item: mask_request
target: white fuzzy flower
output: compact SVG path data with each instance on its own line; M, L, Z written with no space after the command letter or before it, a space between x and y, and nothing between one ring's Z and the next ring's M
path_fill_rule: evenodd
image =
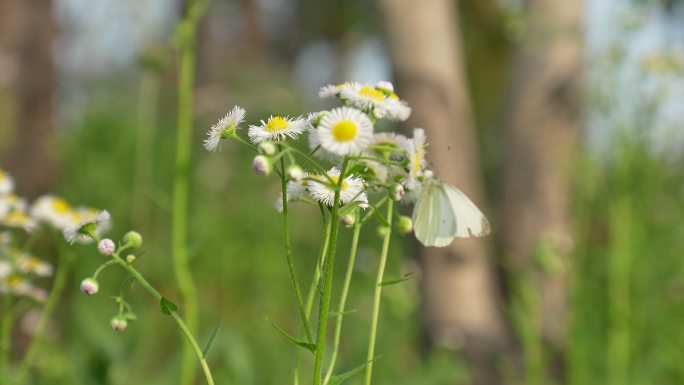
M406 156L409 140L406 136L390 132L382 132L380 133L375 133L370 143L369 153L386 158L387 159L398 160Z
M13 191L14 187L14 182L10 175L6 172L4 170L0 169L0 194L7 194Z
M302 177L299 181L290 180L286 185L287 201L291 202L300 200L308 195L307 189L309 182L305 178L309 176L305 171ZM280 195L275 202L275 207L278 212L283 212L282 191Z
M360 202L360 207L367 208L368 201L366 193L364 191L365 185L362 178L351 175L344 179L341 185L340 195L339 197L341 206L352 201L356 201ZM313 199L328 206L332 206L334 201L335 189L327 184L327 179L322 175L311 175L317 181L310 181L308 187L309 193ZM335 184L339 182L340 170L334 167L327 172L327 174Z
M8 227L21 228L28 232L33 231L37 226L36 221L27 214L27 204L25 199L19 197L12 193L11 193L0 196L0 224Z
M360 86L360 84L355 82L346 82L341 84L335 85L330 84L323 87L319 90L319 97L322 98L339 97L342 90L352 87Z
M393 93L386 93L383 89L379 89L373 86L356 83L351 83L346 86L341 88L339 93L339 97L353 107L360 109L367 113L371 114L378 119L385 118L392 120L405 121L410 115L411 110L407 103L399 99L397 95Z
M310 128L308 132L308 143L311 151L315 151L314 155L318 158L338 163L343 158L336 154L334 154L328 151L321 146L318 130L314 128Z
M56 228L61 230L73 224L73 215L71 206L64 199L50 195L43 195L35 201L30 211L31 217L40 222L46 223Z
M25 253L19 252L16 260L16 264L17 268L21 273L26 274L34 274L41 277L47 277L53 274L53 266L35 257L29 255Z
M65 228L63 232L65 239L70 243L88 243L92 241L88 232L92 232L98 237L103 233L111 228L111 219L110 215L106 210L98 211L91 209L80 208L76 210L74 220L75 218L74 224Z
M366 148L372 139L373 131L373 125L369 118L364 114L356 109L345 107L333 109L323 117L316 131L321 146L330 153L343 156L360 152Z
M287 117L276 116L272 116L266 121L261 120L261 125L253 125L249 127L248 135L251 141L256 144L265 141L281 141L289 138L292 139L296 139L298 135L305 131L307 127L307 121L301 117L292 119Z
M209 136L204 141L204 146L208 151L212 151L220 150L220 143L221 139L226 139L235 134L235 131L240 128L239 124L243 122L245 115L245 110L238 106L236 106L216 123L210 129L207 134Z

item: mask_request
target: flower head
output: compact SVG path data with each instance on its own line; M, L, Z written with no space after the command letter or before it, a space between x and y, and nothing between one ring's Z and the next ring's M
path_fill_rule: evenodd
M45 223L57 229L62 230L73 224L73 211L68 202L61 198L50 195L43 195L35 201L30 211L31 217L40 222Z
M53 269L52 265L37 258L28 254L21 252L17 252L16 259L15 263L18 271L24 274L34 274L40 277L47 277L53 275Z
M305 131L307 127L306 119L298 118L293 119L286 117L276 116L272 116L266 121L261 120L261 125L253 125L249 127L248 135L251 141L256 144L265 141L281 141L289 138L292 139L296 139L298 135Z
M216 123L212 126L207 134L208 137L204 140L204 146L208 151L212 151L220 150L220 141L223 139L227 139L236 135L236 130L240 128L239 124L243 122L245 115L245 110L238 106L236 106Z
M114 242L110 239L106 238L107 239L103 239L97 244L98 251L101 255L105 256L109 256L113 254L116 248L116 246Z
M356 83L349 83L341 88L338 95L340 99L344 100L351 106L362 110L367 113L371 114L378 119L385 118L392 120L405 121L410 115L411 109L405 101L400 100L398 96L393 92L388 92L388 87L385 83L379 87L375 86Z
M267 157L262 155L258 155L254 157L252 164L253 169L256 175L261 176L267 176L271 173L272 169L272 164L271 160Z
M75 211L74 224L65 228L63 232L65 239L70 243L88 243L92 241L91 235L94 235L98 237L103 233L111 228L111 219L110 214L106 210L98 211L86 208L80 208Z
M340 205L346 204L352 201L360 202L360 207L367 207L368 200L365 191L365 185L362 178L349 175L341 182L339 201ZM332 206L335 198L335 188L329 185L326 178L322 175L311 175L317 181L310 181L308 187L309 193L313 199L328 206ZM327 172L327 176L335 183L339 183L340 170L334 167Z
M327 151L333 154L342 156L360 152L365 149L372 139L373 131L373 124L367 116L358 110L346 107L342 107L333 109L323 117L316 131L320 145Z
M80 285L80 291L85 294L89 296L91 296L97 293L99 289L99 285L97 281L93 278L87 278L83 280L82 281Z

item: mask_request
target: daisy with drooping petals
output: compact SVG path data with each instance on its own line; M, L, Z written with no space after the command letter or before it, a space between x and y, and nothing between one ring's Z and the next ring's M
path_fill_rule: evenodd
M340 196L340 205L346 204L352 201L360 202L359 206L363 208L367 207L368 201L366 193L364 192L365 184L362 178L351 175L344 179L341 185ZM313 199L328 206L332 206L334 201L335 193L335 189L327 184L327 179L322 175L310 175L317 181L310 181L308 188L309 193ZM340 170L334 167L327 172L328 177L335 183L339 183Z
M64 238L70 243L88 243L93 241L90 236L91 233L99 237L103 233L111 228L111 218L109 213L105 210L99 211L88 208L80 208L76 210L74 217L74 223L63 230Z
M10 175L6 172L4 170L0 169L0 194L7 194L13 191L14 187L14 182Z
M324 116L320 123L316 132L318 136L318 140L323 148L331 153L342 156L360 152L366 148L372 139L373 131L373 125L369 118L364 114L356 109L345 107L341 107L332 110Z
M209 151L213 151L220 150L220 141L223 139L227 139L234 135L237 129L240 129L239 124L243 122L245 115L245 110L238 106L236 106L216 123L212 126L207 134L208 138L204 140L203 146Z
M40 222L46 223L56 228L61 230L73 224L73 214L71 206L64 199L50 195L43 195L35 201L30 211L31 217Z
M266 141L281 141L289 138L292 139L297 139L298 135L305 131L308 125L306 120L300 117L293 119L287 117L275 116L271 116L265 123L262 119L260 126L253 125L249 127L248 135L251 141L255 144Z

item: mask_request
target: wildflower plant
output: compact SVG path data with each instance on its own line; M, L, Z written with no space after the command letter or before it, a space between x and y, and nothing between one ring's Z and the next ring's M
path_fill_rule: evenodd
M375 125L379 120L406 121L412 110L395 92L392 83L365 84L350 82L344 84L324 86L318 94L323 98L337 98L343 106L326 111L315 112L296 117L272 116L248 127L246 140L240 137L246 111L237 106L209 130L204 146L209 151L220 150L220 140L236 140L255 151L252 167L256 175L265 177L274 174L280 178L281 194L274 206L283 216L284 250L301 324L301 336L294 336L275 326L288 340L313 354L312 384L337 384L357 372L365 370L365 385L371 384L382 287L398 281L383 281L391 237L396 232L404 235L414 231L419 241L427 246L446 246L456 237L480 236L489 233L489 225L477 207L457 189L440 181L427 167L426 155L427 145L425 131L416 127L411 138L393 132L375 132ZM377 219L382 240L379 264L373 290L373 306L366 362L348 372L334 375L346 305L361 229L372 219ZM324 235L318 258L313 267L313 278L305 301L294 266L289 234L289 207L293 202L318 206L324 226ZM334 311L332 302L333 272L337 251L339 223L352 229L352 239L344 280L341 284L339 303ZM416 204L412 216L401 215L397 204ZM319 303L317 320L311 319L314 298L318 295ZM332 347L328 347L330 318L335 320ZM302 150L296 142L306 135L310 150ZM295 385L299 380L299 357L295 366Z

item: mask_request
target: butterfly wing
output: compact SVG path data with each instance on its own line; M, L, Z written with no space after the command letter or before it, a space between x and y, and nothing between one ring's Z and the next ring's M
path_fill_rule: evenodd
M490 233L490 227L489 223L483 214L465 194L456 188L443 182L440 186L444 191L450 203L451 209L456 223L455 236L465 238L473 236L478 237L486 235Z
M452 242L456 233L456 219L453 213L452 205L446 192L437 181L429 181L424 184L413 212L414 232L416 237L423 245L428 246L444 247Z

